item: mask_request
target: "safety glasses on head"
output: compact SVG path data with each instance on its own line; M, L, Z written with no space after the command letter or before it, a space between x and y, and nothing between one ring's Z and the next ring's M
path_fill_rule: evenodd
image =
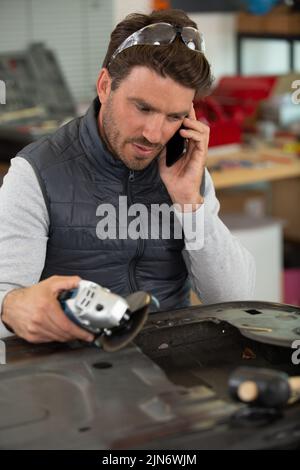
M190 49L195 51L205 53L205 45L203 35L196 28L188 26L182 27L177 27L169 23L160 22L158 23L150 24L135 32L123 41L113 54L110 60L109 65L119 53L128 48L137 45L167 45L172 43L179 34L184 44Z

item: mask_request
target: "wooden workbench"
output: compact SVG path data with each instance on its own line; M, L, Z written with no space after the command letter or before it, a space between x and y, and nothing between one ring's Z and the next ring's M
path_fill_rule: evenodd
M219 197L221 190L235 187L254 184L260 182L270 182L271 196L271 211L270 215L285 221L284 230L285 237L291 240L300 241L300 158L289 154L285 154L280 150L270 147L266 147L261 145L254 149L243 149L217 155L209 155L208 160L208 168L211 172L212 178ZM260 164L263 162L269 162L269 166L255 166L248 168L228 168L221 171L212 171L212 167L218 164L222 160L249 160Z
M273 181L284 180L288 178L300 178L300 158L284 155L279 150L263 147L261 147L256 150L250 149L244 149L237 151L215 155L209 155L208 160L208 168L209 170L221 160L250 160L257 163L270 162L270 166L262 167L258 167L254 166L250 168L232 168L221 171L210 171L217 190L265 181Z

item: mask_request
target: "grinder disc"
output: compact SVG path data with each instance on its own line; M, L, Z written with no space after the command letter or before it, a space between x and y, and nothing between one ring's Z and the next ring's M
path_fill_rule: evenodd
M129 305L130 309L127 313L131 317L128 321L119 327L114 329L114 333L110 336L103 334L98 340L101 347L108 352L114 352L124 347L130 343L142 329L148 317L148 312L151 301L151 297L147 292L139 291L128 296L126 300Z

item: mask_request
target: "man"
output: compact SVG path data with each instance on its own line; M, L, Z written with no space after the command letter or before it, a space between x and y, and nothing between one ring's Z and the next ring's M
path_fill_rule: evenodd
M204 54L202 39L194 23L182 11L170 10L145 15L133 13L113 30L106 57L97 82L97 97L84 117L75 119L52 135L26 147L14 158L1 190L0 205L1 228L0 241L1 250L0 273L3 325L30 342L65 341L77 338L91 342L91 335L70 322L62 312L57 297L62 290L76 287L81 278L99 283L124 296L138 289L149 291L159 299L162 309L182 307L188 305L190 282L204 303L249 299L253 296L254 264L251 256L230 233L218 217L219 206L210 176L205 168L209 135L209 127L196 120L193 105L194 98L206 95L212 83L210 67ZM137 202L150 209L162 204L169 207L176 203L175 216L184 229L182 238L105 237L97 232L98 216L105 203L117 208L120 198L126 196L128 207ZM166 165L166 145L177 131L188 143L186 154L170 167ZM197 225L196 238L188 227L191 220ZM121 227L124 214L118 213L115 218ZM175 222L173 218L170 223L173 229Z

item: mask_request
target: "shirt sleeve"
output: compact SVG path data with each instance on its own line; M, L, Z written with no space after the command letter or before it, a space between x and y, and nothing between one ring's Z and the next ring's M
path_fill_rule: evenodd
M175 211L183 227L185 239L185 247L183 255L190 279L193 288L201 300L205 304L215 303L238 300L252 300L254 295L256 269L253 256L249 252L229 230L218 216L220 205L216 196L212 178L206 168L205 181L204 202L196 212L179 214Z
M2 312L2 303L5 296L8 292L16 288L29 286L38 282L44 267L48 237L49 217L45 202L37 178L31 165L23 157L16 157L11 160L11 166L3 181L3 185L0 189L0 218L1 222L0 239L0 252L6 256L0 256L0 312ZM0 337L4 337L10 334L1 321L0 316Z

